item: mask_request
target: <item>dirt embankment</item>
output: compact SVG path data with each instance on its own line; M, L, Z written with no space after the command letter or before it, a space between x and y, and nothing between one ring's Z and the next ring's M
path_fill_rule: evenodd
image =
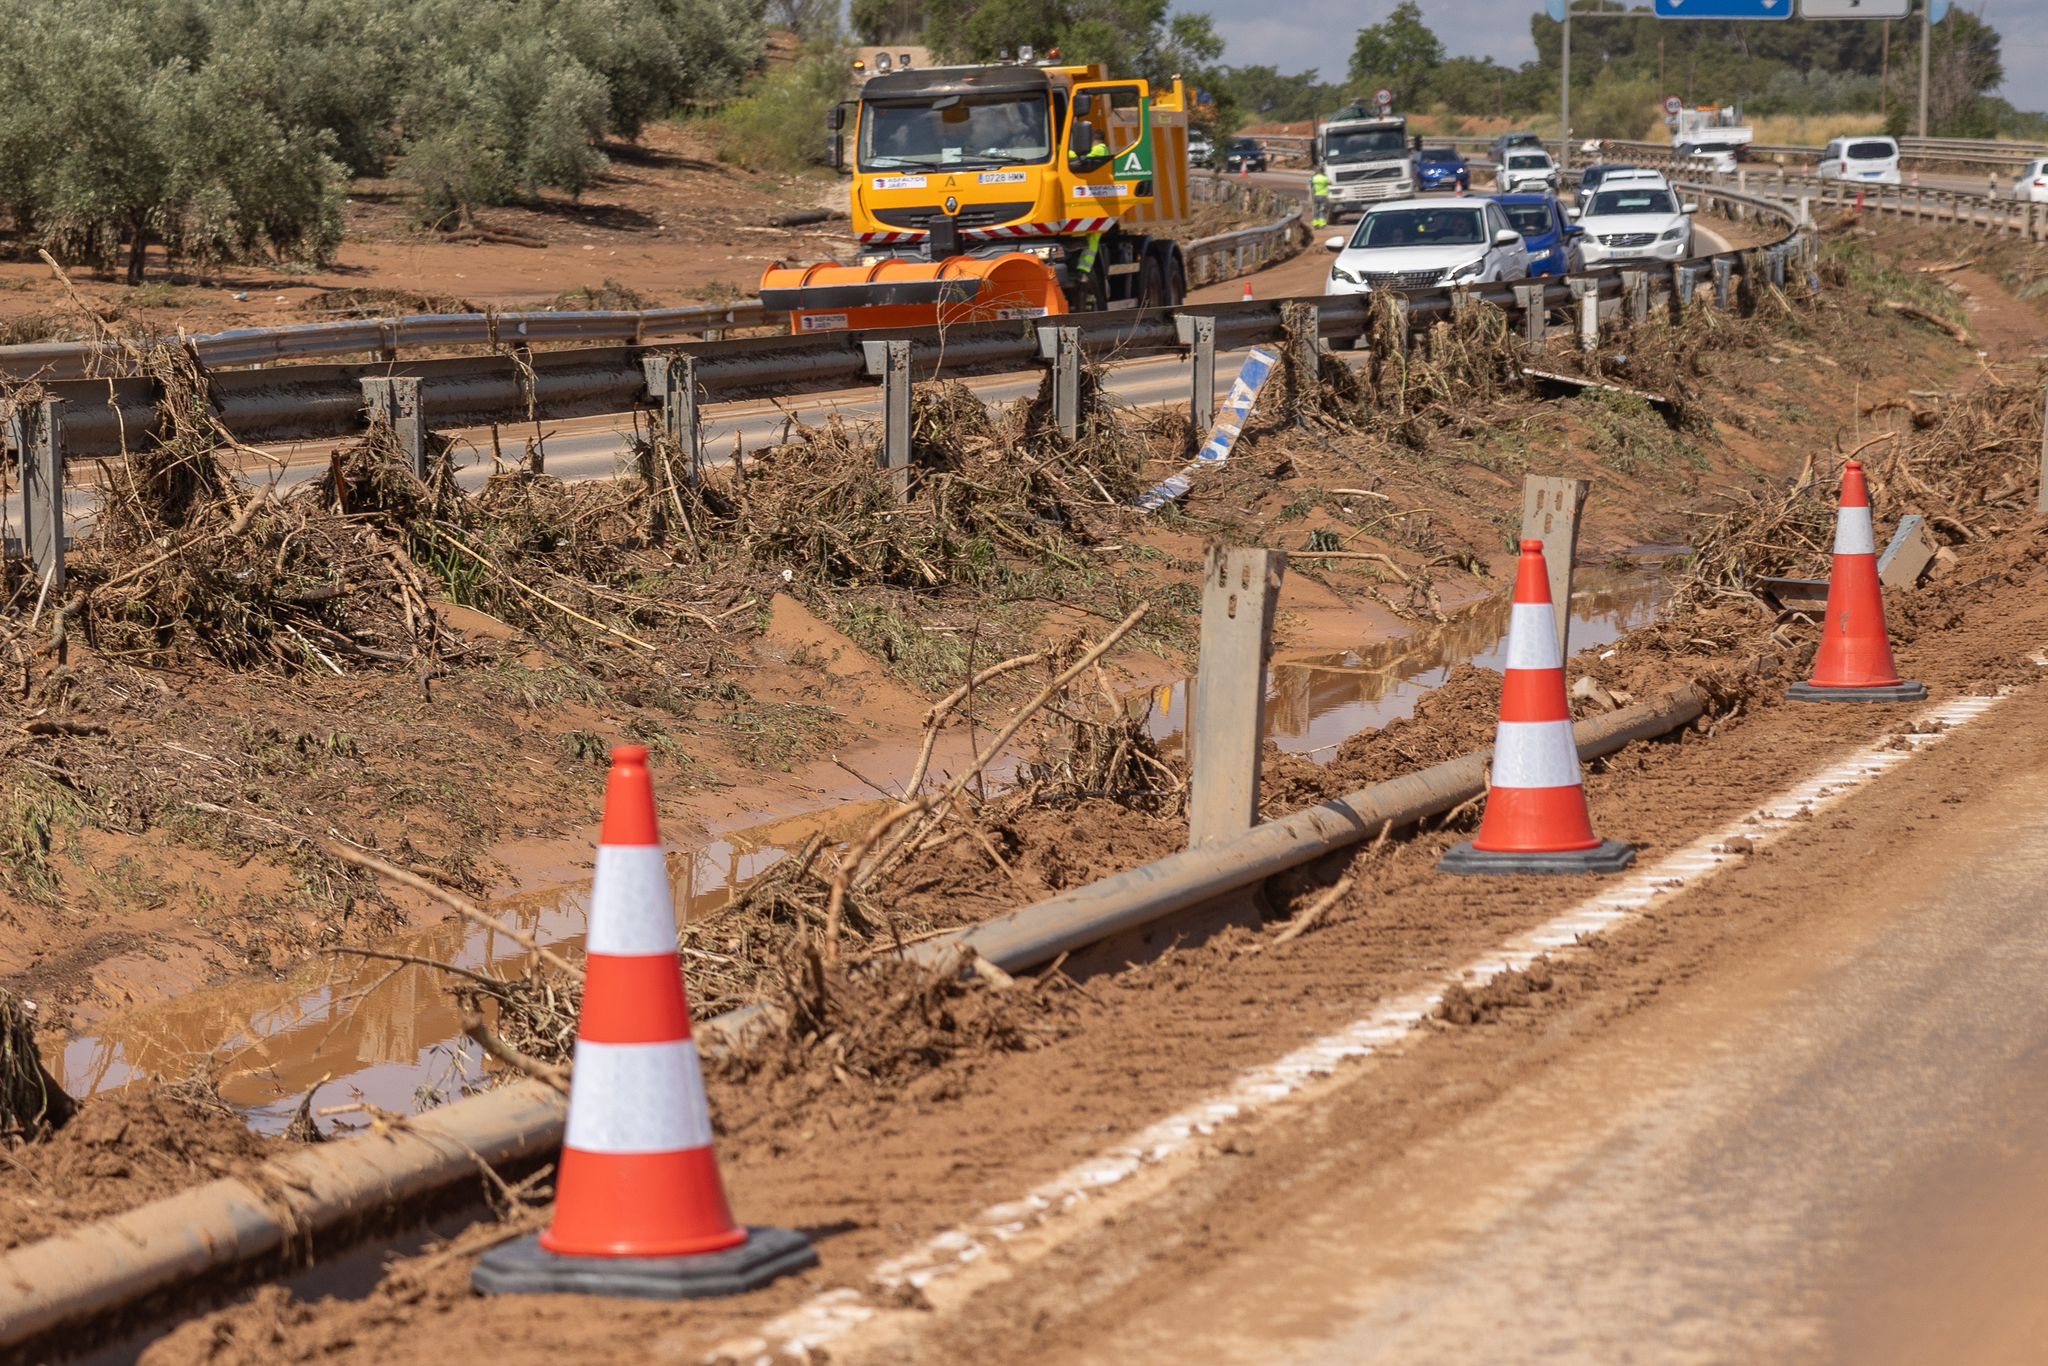
M28 630L28 597L6 621L30 681L14 715L18 810L47 813L9 867L6 983L37 999L47 1027L254 962L275 969L321 947L358 944L425 907L347 870L327 842L369 845L438 879L478 889L537 867L582 876L606 736L653 741L672 838L731 807L771 808L827 783L827 747L868 779L884 754L908 768L923 702L1006 654L1103 631L1103 619L1151 601L1146 648L1185 660L1200 545L1214 536L1296 551L1282 631L1293 645L1433 621L1498 590L1526 469L1596 474L1589 552L1686 535L1685 509L1763 492L1874 420L1864 403L1971 367L1947 338L1840 293L1780 317L1728 321L1704 314L1612 347L1607 371L1674 399L1676 423L1645 403L1536 399L1509 381L1498 335L1446 328L1408 368L1328 374L1332 392L1299 428L1277 420L1293 400L1284 386L1231 465L1152 523L1108 505L1177 464L1187 446L1170 424L1101 423L1077 452L1046 445L1043 410L1030 405L991 424L940 394L925 404L914 514L885 514L865 438L831 429L807 435L701 505L662 483L572 489L512 474L481 500L387 486L371 475L278 510L210 509L186 523L82 548L74 565L82 590L59 654ZM907 1051L960 1061L913 1080L892 1051L842 1071L890 1083L843 1091L801 1038L781 1080L717 1096L742 1195L786 1189L766 1215L821 1224L818 1135L868 1133L909 1172L929 1124L969 1126L923 1152L970 1152L972 1120L949 1101L974 1094L984 1049ZM1170 810L1095 797L1071 783L1060 799L978 809L974 837L933 844L886 883L897 928L954 923L1156 856L1179 838ZM1472 746L1491 726L1487 680L1460 678L1412 723L1347 746L1328 769L1273 764L1271 810ZM1526 907L1479 892L1456 913L1421 895L1432 846L1427 838L1379 849L1338 919L1416 895L1415 930L1366 970L1365 985L1440 953L1446 923L1489 933ZM979 1035L1038 1055L1119 999L1190 981L1180 960L1080 992L1047 991ZM864 1223L835 1256L865 1258L975 1198L968 1178L940 1180L909 1217ZM1745 664L1756 633L1747 627L1633 672L1602 672L1621 689ZM196 602L234 604L239 635L204 628L172 602L116 580L168 549ZM358 537L327 597L291 547L326 531L339 508ZM1672 823L1634 821L1652 843L1749 781L1700 760ZM1050 1162L1072 1154L1071 1134L1114 1121L1107 1099L1091 1118L1062 1110L1024 1127ZM1160 1073L1173 1090L1216 1075L1192 1039ZM985 723L1044 678L1022 672L970 702ZM257 596L219 582L222 563L281 564ZM1304 998L1277 955L1260 991L1273 1003ZM1635 812L1628 792L1595 781L1602 820ZM777 907L785 925L818 913L809 893ZM1782 680L1800 647L1777 643L1768 675ZM1219 995L1203 1029L1228 1032L1233 1011ZM1316 561L1337 549L1383 558Z

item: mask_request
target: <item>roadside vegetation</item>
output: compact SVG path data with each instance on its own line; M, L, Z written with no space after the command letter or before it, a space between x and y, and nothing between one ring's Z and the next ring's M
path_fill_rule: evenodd
M0 22L9 36L0 64L9 97L0 113L0 204L19 250L45 249L65 262L124 269L131 283L141 281L153 244L176 266L261 258L312 263L329 261L341 239L341 213L350 177L396 175L419 188L422 217L434 227L462 227L475 209L550 190L579 194L605 169L605 140L635 137L646 123L689 104L728 97L761 59L764 28L754 0L546 0L525 5L462 0L83 0L0 0Z

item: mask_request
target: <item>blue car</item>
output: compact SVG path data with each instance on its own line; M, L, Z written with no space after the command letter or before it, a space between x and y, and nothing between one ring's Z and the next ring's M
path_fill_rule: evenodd
M1530 193L1492 196L1514 229L1522 235L1527 255L1529 276L1562 276L1583 270L1582 254L1577 240L1585 230L1568 220L1555 195Z
M1451 148L1423 148L1416 154L1415 165L1419 190L1440 190L1454 187L1470 190L1470 169L1461 154Z

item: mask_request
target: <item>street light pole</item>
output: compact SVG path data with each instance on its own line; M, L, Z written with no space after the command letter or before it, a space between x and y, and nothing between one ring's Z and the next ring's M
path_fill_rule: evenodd
M1928 119L1930 58L1932 26L1931 20L1932 0L1921 0L1922 26L1919 59L1919 86L1918 135L1922 140L1930 136Z
M1560 188L1569 169L1571 148L1570 99L1571 38L1572 31L1570 1L1567 1L1562 24L1560 113L1560 152L1559 156Z

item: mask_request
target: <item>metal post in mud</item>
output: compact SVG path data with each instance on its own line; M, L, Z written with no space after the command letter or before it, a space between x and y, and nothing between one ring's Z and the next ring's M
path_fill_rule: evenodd
M1637 326L1648 321L1650 293L1648 271L1640 268L1631 268L1620 271L1628 319Z
M1212 546L1206 557L1198 671L1195 683L1189 847L1241 835L1256 823L1264 724L1266 667L1277 600L1286 559L1285 551Z
M1282 330L1288 346L1296 384L1291 399L1297 422L1320 407L1320 357L1319 310L1313 302L1288 300L1281 305Z
M1787 276L1785 250L1781 247L1774 247L1768 253L1770 281L1774 286L1782 289L1785 285Z
M1598 289L1598 279L1574 280L1571 285L1577 297L1580 347L1583 352L1589 355L1597 350L1599 338Z
M2043 395L2043 424L2040 465L2040 484L2037 493L2037 512L2048 513L2048 386L2044 386Z
M370 378L360 381L365 407L373 421L381 418L389 425L400 451L414 475L422 480L429 478L427 427L421 406L421 379L410 376Z
M1191 348L1192 384L1190 407L1191 425L1198 435L1211 428L1215 415L1216 361L1215 317L1210 315L1179 313L1174 316L1179 343Z
M895 494L899 501L908 501L912 426L912 384L910 366L910 342L906 339L862 340L866 373L882 379L884 424L883 467L890 472Z
M1692 303L1703 268L1682 263L1674 266L1674 283L1675 311L1682 313Z
M21 466L25 548L45 598L55 598L66 585L63 494L64 426L64 400L48 399L34 405L15 405L9 414L10 441Z
M1396 294L1393 302L1394 324L1394 344L1400 354L1405 356L1410 349L1412 322L1412 310L1409 300L1404 296Z
M692 489L700 485L702 470L702 427L696 357L686 354L667 355L657 354L643 357L643 371L650 399L659 406L662 431L683 455L685 465L684 476Z
M1547 318L1544 303L1545 286L1541 282L1516 284L1513 291L1522 317L1525 348L1532 352L1539 352L1544 348L1547 338Z
M1079 328L1055 327L1039 331L1040 346L1051 344L1053 365L1052 404L1053 418L1062 439L1069 442L1077 441L1080 424L1080 387L1081 353Z
M1543 543L1551 596L1556 616L1561 657L1569 658L1568 639L1572 577L1578 537L1579 519L1590 490L1590 480L1555 476L1525 476L1521 540L1536 539Z
M1733 263L1725 258L1714 260L1713 265L1715 281L1715 298L1717 307L1724 310L1731 306Z

